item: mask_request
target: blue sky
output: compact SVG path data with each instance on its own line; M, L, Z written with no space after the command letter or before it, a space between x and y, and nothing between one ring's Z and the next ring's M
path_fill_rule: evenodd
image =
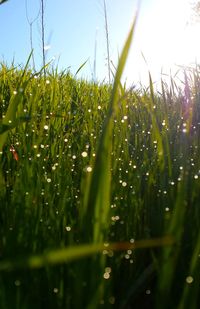
M191 33L197 35L198 27L193 25L188 25L189 14L188 7L189 0L142 0L140 8L140 12L133 44L124 76L131 83L140 80L145 81L149 69L154 77L158 79L161 69L166 70L178 64L188 63L192 62L200 51L196 38ZM55 58L54 62L60 69L70 68L73 74L84 61L88 60L87 64L80 73L80 77L91 79L93 75L95 42L96 42L96 74L99 81L107 80L105 23L104 21L103 0L45 0L45 31L46 45L50 45L47 55L48 60ZM4 4L0 6L0 61L6 61L9 65L14 58L16 64L25 63L30 51L30 31L26 13L26 2L29 21L33 21L37 15L40 5L40 0L10 0ZM134 0L106 0L107 8L111 58L115 65L133 19L138 1ZM37 21L33 23L33 38L34 52L37 68L41 67L42 61L41 43L40 16ZM140 52L144 53L146 64ZM186 39L190 40L188 44L184 43Z

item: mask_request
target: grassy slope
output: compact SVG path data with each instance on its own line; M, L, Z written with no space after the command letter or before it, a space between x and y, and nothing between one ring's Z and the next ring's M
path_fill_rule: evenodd
M89 210L85 209L91 172L86 171L88 167L94 168L96 155L105 120L109 112L109 102L112 90L106 85L95 84L74 80L68 73L49 72L45 79L40 75L34 77L30 71L23 72L2 66L0 73L0 108L1 118L5 115L9 105L16 100L18 105L17 116L18 122L1 124L1 132L7 129L5 125L13 125L13 129L6 132L6 137L1 156L0 233L0 269L5 265L5 261L11 261L12 271L2 269L0 279L0 308L98 308L102 303L106 309L111 307L120 308L152 308L198 308L199 286L199 242L200 210L199 206L200 194L200 170L199 147L200 140L199 89L199 75L193 71L192 84L187 90L188 101L185 106L185 97L173 91L174 83L168 88L163 84L163 94L156 94L150 80L150 88L131 91L126 90L122 86L117 99L117 112L114 117L113 131L106 143L112 145L107 155L112 156L106 171L112 179L110 184L111 200L109 212L100 209L96 213L91 204ZM117 251L109 249L102 254L98 254L66 264L62 263L51 266L46 263L41 269L35 269L19 264L25 257L43 253L51 249L64 248L87 243L95 243L99 241L121 243L164 236L171 235L176 242L175 245L159 248L148 248ZM195 280L187 284L186 279L189 275ZM103 225L102 232L98 235L98 227ZM101 194L101 205L104 200L104 190Z

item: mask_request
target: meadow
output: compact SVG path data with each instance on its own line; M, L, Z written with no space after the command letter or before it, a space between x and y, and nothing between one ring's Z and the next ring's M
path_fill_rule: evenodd
M120 58L113 85L78 80L68 72L47 68L36 73L29 69L29 60L24 68L0 64L0 160L1 164L0 179L0 309L61 308L163 308L194 309L200 306L199 286L200 278L200 158L199 154L200 140L200 78L199 67L186 69L182 89L178 88L174 79L168 84L161 80L161 92L156 91L149 74L149 87L129 89L120 82L134 30L133 25Z

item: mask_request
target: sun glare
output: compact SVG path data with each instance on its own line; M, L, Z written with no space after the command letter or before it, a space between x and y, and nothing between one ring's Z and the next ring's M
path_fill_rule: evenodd
M200 48L199 39L200 24L192 22L192 14L193 14L190 1L182 0L177 0L173 1L166 1L165 6L161 15L164 18L160 21L161 27L161 32L163 29L166 39L164 46L165 50L164 54L166 61L170 64L175 65L174 64L187 65L191 62L194 62L197 57L198 57ZM160 32L160 37L162 34Z
M133 50L137 48L137 52L133 52L131 58L132 65L139 73L142 81L145 74L147 75L148 69L155 78L159 79L161 71L166 73L175 72L182 66L187 66L193 64L199 60L200 60L200 45L199 41L200 31L200 22L195 22L193 18L194 12L192 8L190 0L174 0L162 1L154 0L154 5L145 12L138 24L136 37L138 41L134 43ZM141 52L144 55L145 59L141 56Z

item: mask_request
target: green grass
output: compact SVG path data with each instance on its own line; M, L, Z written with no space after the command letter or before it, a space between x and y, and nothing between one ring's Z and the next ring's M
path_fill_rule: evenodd
M200 159L199 155L200 139L200 76L197 68L187 72L184 91L178 91L174 79L168 86L161 80L161 92L156 92L150 76L149 88L127 89L120 82L134 30L133 24L120 59L113 86L74 79L68 72L59 72L46 68L46 77L40 72L34 75L27 66L23 69L1 65L0 74L0 157L1 166L0 177L0 309L61 308L192 308L199 308L199 284L200 192Z

